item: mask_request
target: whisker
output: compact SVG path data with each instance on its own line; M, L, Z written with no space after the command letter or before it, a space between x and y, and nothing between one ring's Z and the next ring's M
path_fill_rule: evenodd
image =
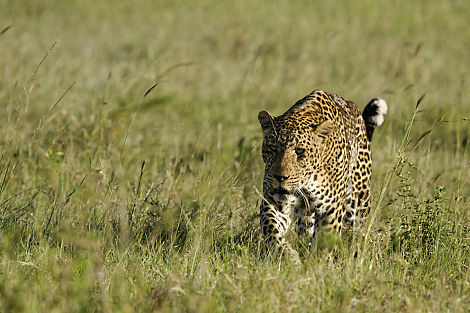
M309 211L310 208L308 199L304 192L298 187L295 188L296 192L297 192L301 195L304 201L307 211Z

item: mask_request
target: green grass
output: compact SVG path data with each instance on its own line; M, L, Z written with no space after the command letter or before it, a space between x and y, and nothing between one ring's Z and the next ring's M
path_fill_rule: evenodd
M469 80L470 5L465 1L234 1L78 1L0 0L0 253L0 312L339 312L468 312L470 308L470 127ZM389 102L389 114L373 138L373 207L369 222L354 238L339 240L321 235L312 255L305 255L301 267L265 254L260 247L257 213L264 167L260 155L261 133L256 117L263 108L279 115L300 98L317 87L350 98L362 108L370 98L380 96ZM419 97L425 93L409 133L405 135ZM157 86L143 97L156 82Z

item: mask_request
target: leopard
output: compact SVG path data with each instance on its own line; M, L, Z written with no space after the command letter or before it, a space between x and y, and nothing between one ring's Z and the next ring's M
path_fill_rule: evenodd
M374 98L368 102L361 114L355 103L343 97L320 90L315 90L296 103L282 115L274 117L266 110L259 111L258 118L262 132L263 139L261 151L265 167L262 199L260 207L260 228L262 240L282 253L286 253L297 263L301 263L298 251L286 240L286 233L294 226L296 234L306 236L309 247L314 245L316 236L322 228L339 233L352 229L356 225L360 225L370 210L371 150L371 142L375 128L382 124L388 109L386 101L381 98Z

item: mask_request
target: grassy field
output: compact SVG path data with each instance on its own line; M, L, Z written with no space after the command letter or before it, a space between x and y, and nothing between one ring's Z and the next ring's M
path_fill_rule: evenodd
M104 1L0 0L0 312L470 312L470 85L470 4L466 1L233 1ZM321 237L312 254L304 254L302 267L265 254L259 245L258 204L264 170L260 151L261 133L256 114L264 108L278 116L312 89L323 89L352 99L362 109L371 97L385 97L390 109L383 126L375 132L373 144L372 212L366 226L352 239ZM426 93L416 111L417 100Z

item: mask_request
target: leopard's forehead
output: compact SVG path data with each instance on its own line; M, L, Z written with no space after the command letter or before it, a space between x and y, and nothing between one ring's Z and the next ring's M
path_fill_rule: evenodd
M312 134L315 127L322 123L324 120L321 115L317 114L314 112L303 112L305 113L290 112L288 111L282 115L275 118L274 123L275 130L279 140L285 142L296 142Z
M322 123L326 119L328 114L331 110L332 105L331 101L325 102L322 98L323 103L314 96L308 96L294 104L294 105L283 114L275 118L275 124L278 124L280 127L290 129L293 131L300 131L314 127Z
M289 109L283 114L274 118L273 125L275 131L272 133L273 139L268 141L283 145L294 145L298 143L309 143L312 138L316 128L321 124L327 120L335 120L337 117L337 106L345 101L341 98L324 92L320 90L316 90L302 99L298 101Z

